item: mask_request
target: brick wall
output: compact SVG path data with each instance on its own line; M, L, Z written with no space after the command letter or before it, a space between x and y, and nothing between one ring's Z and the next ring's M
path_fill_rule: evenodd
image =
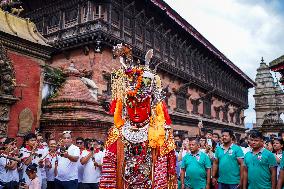
M41 69L40 65L44 63L40 60L27 56L12 51L8 51L8 55L12 62L14 67L17 87L16 88L14 94L17 97L23 97L11 107L10 116L10 120L8 124L8 137L16 137L18 132L19 126L19 116L22 110L29 108L32 112L34 117L34 121L32 127L32 132L39 125L39 121L41 101L41 92L40 88L41 84Z

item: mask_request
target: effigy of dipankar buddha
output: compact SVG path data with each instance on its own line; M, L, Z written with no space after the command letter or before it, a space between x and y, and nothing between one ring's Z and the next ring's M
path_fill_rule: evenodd
M153 54L153 50L149 50L145 56L145 65L133 61L132 52L131 48L126 45L119 44L113 48L113 55L120 58L121 68L112 72L112 101L110 110L114 115L114 126L110 129L106 143L106 153L103 161L102 172L100 183L100 189L173 189L177 188L176 166L175 146L172 129L170 125L171 121L164 100L165 96L163 92L160 78L156 73L156 69L150 69L149 65Z

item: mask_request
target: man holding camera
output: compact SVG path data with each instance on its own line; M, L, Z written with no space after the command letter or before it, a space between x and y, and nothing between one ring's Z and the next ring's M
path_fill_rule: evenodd
M89 149L82 152L82 157L80 160L81 163L84 167L83 179L82 184L83 182L84 189L99 189L99 183L101 175L101 167L103 162L104 152L101 151L100 148L98 141L94 139L91 139L89 145L88 144Z
M57 174L55 178L55 189L77 189L78 185L78 171L77 162L79 158L80 154L80 149L76 146L72 144L72 140L71 131L64 131L63 134L63 143L65 150L65 151L60 150L62 151L62 158L60 155L58 158Z

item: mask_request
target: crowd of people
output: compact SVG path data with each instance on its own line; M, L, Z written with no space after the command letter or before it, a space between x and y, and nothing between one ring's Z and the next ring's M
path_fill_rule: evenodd
M101 168L105 152L103 142L95 139L85 139L80 137L73 139L70 131L64 131L61 138L57 141L50 132L45 134L45 141L42 133L30 133L25 136L21 147L17 148L17 141L13 138L0 138L0 189L13 189L17 188L30 189L98 189L101 173Z
M175 139L177 148L176 152L177 160L178 189L183 189L244 189L284 189L284 157L282 160L283 139L281 134L277 137L273 135L269 137L264 137L261 131L253 130L244 138L237 141L233 131L224 127L220 135L215 133L210 129L208 129L203 132L201 131L202 125L201 125L199 135L194 137L183 136L175 135Z
M242 189L282 189L284 182L284 158L282 159L283 140L282 135L276 136L264 137L261 132L255 130L250 132L248 136L237 141L233 131L226 128L222 130L221 134L215 133L210 129L202 130L202 126L200 126L200 134L194 137L175 135L177 164L176 169L179 189L234 189L238 188ZM21 188L26 189L98 189L101 173L101 169L105 152L103 142L95 139L85 139L81 137L74 139L72 137L72 133L68 131L64 131L61 138L57 141L51 133L47 133L44 138L41 133L30 133L25 136L22 146L18 148L16 139L12 138L0 138L0 188L9 189Z

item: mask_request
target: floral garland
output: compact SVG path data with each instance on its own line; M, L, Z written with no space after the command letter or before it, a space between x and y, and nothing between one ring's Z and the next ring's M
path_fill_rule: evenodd
M130 69L126 70L125 74L130 78L133 80L133 77L136 76L137 76L137 83L135 88L132 92L131 90L127 92L128 95L133 97L136 96L137 92L138 94L138 91L141 87L141 85L143 77L143 70L141 69L135 68Z

